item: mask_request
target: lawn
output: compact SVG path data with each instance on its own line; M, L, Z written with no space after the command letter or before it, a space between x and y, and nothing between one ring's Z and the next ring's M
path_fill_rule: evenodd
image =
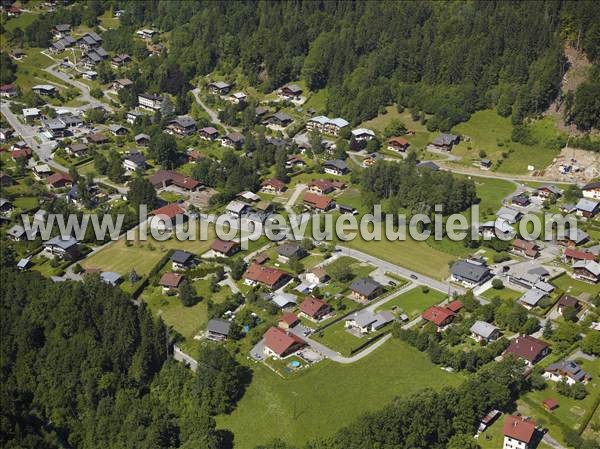
M562 290L566 293L574 296L578 296L582 294L582 293L586 293L592 296L596 295L600 293L600 284L592 284L574 279L567 274L564 274L554 279L551 283Z
M340 321L313 336L315 340L323 344L345 356L349 356L352 350L367 341L367 339L374 335L365 336L361 338L357 337L346 331L345 326L345 320L340 320Z
M515 300L522 296L522 293L505 287L505 288L499 290L492 288L490 288L484 292L481 296L485 298L490 300L498 296L502 300Z
M326 360L289 379L283 379L261 364L255 365L252 383L234 412L228 416L218 416L218 427L230 429L235 435L235 447L239 449L249 449L276 438L301 446L309 440L317 438L327 438L365 412L378 410L397 396L404 396L426 387L439 389L445 386L458 384L463 380L459 375L448 373L431 364L426 355L397 340L392 339L365 358L348 365L339 364Z
M412 319L429 307L439 303L446 299L446 295L440 292L431 289L425 294L420 287L416 287L400 295L386 303L376 310L391 310L394 306L400 309Z
M38 198L34 197L19 197L14 199L13 203L15 207L20 209L23 210L28 210L38 206L39 203Z
M513 183L505 180L488 178L471 177L475 183L477 196L480 200L479 204L478 204L482 220L482 221L492 216L491 214L487 215L488 210L494 213L502 206L502 200L508 196L516 190L517 186Z
M21 30L25 30L25 28L33 22L39 15L34 13L25 12L18 17L9 19L5 22L3 22L3 26L6 31L13 31L17 28L21 28Z

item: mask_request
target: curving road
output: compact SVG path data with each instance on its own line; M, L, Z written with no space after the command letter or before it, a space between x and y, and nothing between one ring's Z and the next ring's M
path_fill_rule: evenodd
M210 118L212 122L224 128L228 133L232 130L238 130L225 124L218 118L218 114L212 109L207 106L201 99L199 95L201 89L197 88L191 89L191 91L197 103L206 111Z

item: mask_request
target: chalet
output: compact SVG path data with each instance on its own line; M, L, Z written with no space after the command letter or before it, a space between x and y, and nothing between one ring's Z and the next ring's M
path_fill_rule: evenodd
M154 111L160 110L163 100L161 96L148 93L142 93L138 95L138 106L143 109Z
M130 80L126 78L122 78L120 79L116 79L112 84L112 86L115 91L119 91L123 89L130 88L134 83Z
M268 125L284 128L291 124L293 122L293 118L284 112L278 111L269 118L266 121Z
M353 140L360 141L368 141L374 138L375 138L375 134L372 130L364 128L360 128L352 130L351 135Z
M55 86L46 84L39 84L41 85L36 85L31 88L31 90L35 93L39 95L49 96L53 96L57 93L57 89Z
M509 233L514 232L514 228L505 221L500 219L493 221L488 221L480 224L478 229L480 233L484 239L491 239L496 237L505 236L509 239Z
M530 258L534 259L539 256L539 246L533 242L521 239L515 239L512 243L512 251L517 254Z
M4 213L9 212L13 209L13 205L12 205L11 201L5 198L0 198L0 212Z
M116 124L110 124L108 128L109 128L110 132L115 136L124 136L128 134L128 129L120 125Z
M284 182L275 178L271 178L266 180L261 183L261 191L271 194L278 194L283 192L287 188Z
M20 225L14 225L7 230L7 235L9 239L14 241L31 240L35 239L35 232L31 229L26 229Z
M108 143L108 138L103 134L98 132L90 135L86 138L88 142L88 143L93 144L100 145Z
M540 340L528 335L520 335L512 340L503 354L506 355L511 355L517 358L523 359L528 366L532 366L538 362L548 354L549 348L547 344Z
M451 280L464 285L470 288L480 285L487 281L492 276L489 268L483 263L476 262L471 260L459 260L452 265L451 270Z
M41 111L37 108L23 108L22 111L23 116L26 122L31 122L39 118L40 116Z
M131 62L131 57L127 54L121 54L114 56L111 60L111 66L116 69L120 68L126 65Z
M207 339L213 341L223 341L227 339L229 335L230 330L232 323L229 321L221 319L210 319L207 324Z
M31 259L29 258L21 258L17 264L17 268L22 271L27 270L29 267L31 263Z
M531 288L524 293L519 299L518 302L522 305L529 310L537 306L540 300L547 296L546 292L540 289L536 288Z
M330 198L326 196L318 195L309 192L304 194L303 200L303 204L306 209L322 212L326 212L335 206L335 202Z
M260 118L266 115L269 111L269 110L264 107L260 106L257 106L255 109L255 116L258 118Z
M531 201L529 197L521 194L522 195L517 195L511 198L511 204L518 207L526 207L530 205Z
M128 172L132 172L141 171L146 169L146 162L145 157L142 152L133 151L125 154L123 161L123 168Z
M52 119L42 119L41 124L47 136L52 139L64 137L67 129L65 122L58 118Z
M594 181L582 187L582 193L583 197L588 199L595 200L600 200L600 181Z
M228 99L231 103L236 104L244 104L247 100L247 96L245 93L241 92L238 92L231 94Z
M299 307L300 311L300 315L304 316L314 321L320 321L332 311L330 305L321 299L313 297L306 297Z
M490 170L492 166L492 161L488 159L481 159L479 164L481 169L484 170Z
M127 123L134 124L135 124L136 120L140 119L144 114L141 113L136 111L128 111L126 114L126 119Z
M145 40L149 40L153 38L154 36L158 34L158 31L157 31L153 29L143 29L136 31L135 35Z
M188 177L175 171L167 170L159 170L149 178L150 183L157 189L165 188L171 185L173 185L189 192L196 191L202 186L201 182Z
M218 130L213 127L205 127L199 130L199 137L205 140L215 140L218 136Z
M540 265L537 265L525 270L514 270L509 273L509 281L515 284L528 289L532 288L541 282L544 282L548 280L550 274L547 269Z
M48 164L38 164L33 167L32 168L32 173L35 179L39 181L49 177L53 173L51 168L50 168Z
M227 94L231 89L233 85L229 83L221 81L216 81L218 82L212 82L207 85L208 91L214 94L223 95Z
M171 272L165 272L161 277L159 281L159 285L163 287L163 292L167 292L179 288L182 283L185 279L185 276L179 273Z
M597 261L583 260L582 261L578 261L573 264L573 276L574 278L595 283L600 282L600 265Z
M565 229L565 233L558 236L558 243L561 245L572 248L581 245L585 243L589 240L589 235L578 227L575 229Z
M197 150L191 149L191 148L187 150L187 156L188 162L193 163L195 163L205 158L206 156L205 154Z
M294 327L301 322L299 320L297 316L297 315L291 312L284 312L278 321L278 326L279 328L284 330L288 330Z
M82 78L89 80L94 80L97 78L98 74L96 71L93 71L89 70L84 72L83 71Z
M355 300L360 301L369 301L377 297L383 293L383 286L374 280L368 277L360 278L352 282L350 286L351 293L351 297Z
M291 169L295 167L302 167L306 166L306 164L303 159L298 156L294 155L289 155L286 161L285 165L287 169Z
M281 98L291 100L299 100L301 95L303 91L301 87L295 84L288 84L279 89L278 94Z
M19 160L20 159L29 159L32 155L32 151L30 148L26 147L20 147L22 148L17 148L12 150L11 153L11 158L15 161Z
M496 214L497 218L504 220L510 224L514 224L521 220L523 216L523 213L509 207L503 206Z
M5 9L5 10L7 14L7 17L11 18L12 17L17 17L21 15L23 11L19 8L15 6L10 6Z
M0 97L10 98L18 95L18 91L16 85L12 84L4 84L0 86Z
M191 117L187 116L181 116L169 121L165 130L165 132L172 135L181 136L186 136L191 134L195 132L197 128L196 122Z
M150 141L150 137L149 135L144 133L139 133L141 134L137 134L134 138L136 145L146 147L149 145Z
M230 215L237 218L241 217L248 214L251 209L249 205L245 203L240 201L234 200L229 203L226 207L226 212Z
M57 172L47 178L46 181L50 188L55 189L66 187L70 187L73 181L70 175L66 173L61 172Z
M108 54L106 52L101 46L97 48L93 49L86 52L82 60L84 66L89 69L93 68L104 60L108 58Z
M312 180L308 185L308 190L313 193L320 195L328 194L334 191L335 187L333 182L326 180Z
M81 37L76 41L76 45L81 48L88 50L90 50L101 46L102 42L102 38L98 34L94 32L89 32Z
M578 261L588 260L592 261L596 260L596 256L592 253L582 250L578 250L574 248L566 248L563 253L563 261L570 263L574 263Z
M10 139L14 134L14 130L10 128L0 128L0 141L6 141Z
M242 148L244 141L244 137L241 133L237 132L232 132L221 138L221 145L225 147L236 149Z
M264 352L266 356L271 356L283 358L295 352L305 346L306 342L302 339L294 334L276 327L270 327L264 335Z
M43 245L44 251L58 258L72 260L78 256L78 241L74 237L68 236L57 236L41 244Z
M54 42L50 45L49 50L52 53L59 53L64 51L69 48L73 47L77 42L71 35L67 35Z
M575 361L569 360L564 360L549 365L545 370L543 374L544 378L551 381L558 382L565 381L569 386L579 382L580 383L587 384L591 378Z
M187 216L184 209L176 203L171 203L154 210L149 213L150 218L149 219L151 227L163 230L170 229L175 225L187 220Z
M594 201L587 198L581 198L576 205L576 215L588 219L593 218L600 210L600 201Z
M534 422L520 416L511 416L506 417L503 427L503 433L504 437L502 449L529 449L533 448L533 441L536 430Z
M326 271L326 269L322 267L314 267L306 273L305 280L311 283L318 284L322 284L327 282L330 278Z
M290 307L295 307L297 298L294 294L283 292L284 291L279 291L272 296L271 300L278 308L283 309Z
M410 143L406 140L400 137L394 137L388 140L388 150L393 151L401 152L403 153L407 151L410 145Z
M291 259L301 259L307 256L308 252L298 244L290 243L285 243L277 247L278 260L281 262L286 263Z
M456 135L450 134L441 134L435 138L431 144L435 149L446 151L451 151L453 146L460 142L460 137Z
M287 283L290 279L290 276L284 271L274 268L268 267L253 263L249 267L243 275L245 284L253 286L260 284L273 290L277 290Z
M576 311L580 310L581 306L579 302L575 297L568 295L564 295L557 301L557 310L562 316L566 307L573 307Z
M55 38L60 39L64 37L65 36L70 35L71 31L71 25L69 24L56 24L52 29L52 33Z
M553 185L544 185L536 189L535 194L538 197L542 199L557 198L561 196L562 192L559 188Z
M241 248L239 243L235 241L229 240L223 240L216 238L213 242L211 246L211 250L219 256L224 257L229 257L239 252Z
M347 121L341 118L330 119L325 116L318 116L312 118L307 122L306 127L307 131L311 131L315 130L319 132L332 135L337 136L341 130L350 125Z
M495 326L482 320L478 320L470 327L471 337L480 342L489 342L494 340L498 338L500 334L499 329Z
M341 176L348 173L349 169L344 161L340 159L336 159L334 160L330 160L323 163L323 168L326 173L338 176Z
M152 44L148 46L148 50L151 56L159 55L163 53L163 51L166 51L166 47L163 44L159 43L155 43L157 44Z
M363 335L380 329L394 320L394 316L391 312L383 311L376 314L366 309L364 309L346 316L344 325L346 329L352 329Z
M100 278L103 282L112 286L116 286L123 282L123 278L118 274L119 273L107 271L105 272L101 272L100 274Z
M424 321L430 322L437 326L438 328L442 328L446 326L451 323L455 316L455 313L445 307L437 306L433 306L422 312L421 317Z

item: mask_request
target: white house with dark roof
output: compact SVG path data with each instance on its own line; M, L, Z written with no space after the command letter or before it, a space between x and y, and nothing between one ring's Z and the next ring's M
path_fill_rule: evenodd
M575 206L576 210L576 215L587 219L592 218L600 211L600 201L595 201L588 198L581 198Z
M450 270L451 272L451 280L470 288L480 285L487 281L492 275L489 268L485 264L469 260L459 260L453 264Z
M499 329L494 325L484 321L478 320L471 326L470 330L472 338L479 342L485 341L488 342L492 341L498 338L500 334Z

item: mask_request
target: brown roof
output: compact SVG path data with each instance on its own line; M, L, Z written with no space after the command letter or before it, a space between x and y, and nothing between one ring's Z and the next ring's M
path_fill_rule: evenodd
M293 324L298 322L298 318L297 315L291 312L286 312L280 317L279 321L287 324L290 326L294 325Z
M428 309L424 311L421 315L424 320L429 321L433 323L438 326L441 326L446 323L448 319L454 317L455 313L446 308L438 306L433 306Z
M510 415L506 417L503 428L503 432L505 436L524 442L528 444L530 443L535 432L535 423L520 417Z
M211 246L211 249L216 252L224 254L228 254L232 249L240 245L238 244L240 243L233 241L227 240L223 240L216 238L218 239L215 239Z
M306 344L304 340L297 336L291 333L275 327L270 327L264 336L264 345L280 356L281 355L285 354L296 345L303 346Z
M49 185L53 185L53 186L60 183L68 183L72 182L72 179L70 175L62 172L57 172L47 178L47 182Z
M409 142L406 140L400 137L394 137L390 139L389 139L388 143L392 145L404 146L409 145Z
M262 252L253 257L252 261L258 264L262 264L261 265L266 262L269 258L268 254L265 253L267 252Z
M323 210L327 210L331 205L332 201L329 197L325 196L318 195L311 193L305 193L303 199L304 203L308 204L308 205L317 209Z
M320 279L323 279L327 277L328 275L325 268L323 267L316 267L312 269L311 268L310 272L315 275Z
M271 186L278 190L283 190L285 187L285 183L279 179L271 178L262 182L261 186L265 187L266 186Z
M264 284L270 287L275 285L280 282L282 278L288 276L284 271L275 268L267 267L260 265L256 263L252 263L242 277L246 279Z
M323 310L329 309L330 307L326 302L320 299L313 297L306 297L304 301L300 305L299 307L302 312L311 317L315 317Z
M317 187L317 188L325 193L327 193L335 189L335 185L332 181L320 179L318 180L314 180L309 183L309 188L313 187Z
M165 272L162 276L159 282L159 285L170 288L175 288L179 287L180 283L185 279L185 276L181 274L172 272Z
M572 248L566 248L564 252L564 257L569 258L580 260L595 260L595 255L586 251L583 251Z
M451 302L445 307L449 310L455 313L459 311L463 307L463 303L459 300L455 300Z
M191 190L201 185L201 182L188 177L175 171L165 170L159 170L148 179L155 188L169 183L185 189Z
M569 295L563 295L559 300L557 304L559 308L560 307L569 307L567 306L577 307L579 303L578 304L578 300L574 297Z
M531 362L534 362L541 355L542 351L548 347L548 345L542 341L528 335L519 336L512 340L505 352L506 353L515 355L517 357L525 359Z
M558 403L555 399L551 398L550 398L543 400L542 403L545 408L549 410L554 410L554 409L558 408L559 404Z
M150 215L158 216L159 215L166 216L170 219L174 218L178 215L182 214L185 212L179 205L175 203L171 203L150 212Z
M102 143L108 141L107 137L104 134L100 133L96 133L91 135L90 134L87 138L89 142L90 141L93 143Z
M11 151L11 156L13 159L24 158L29 158L32 154L32 150L29 148L19 148L21 149L16 149Z

